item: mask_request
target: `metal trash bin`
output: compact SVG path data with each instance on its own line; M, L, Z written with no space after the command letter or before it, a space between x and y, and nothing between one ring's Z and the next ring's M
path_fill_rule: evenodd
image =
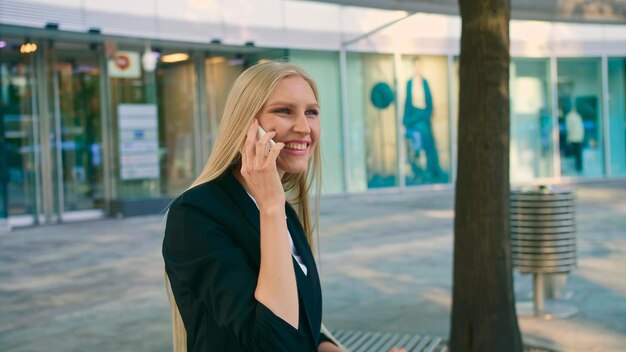
M577 309L560 304L554 305L548 309L544 306L544 274L550 274L569 273L576 265L576 236L575 213L575 198L572 192L567 190L556 190L548 185L511 191L510 198L510 223L513 266L520 272L533 274L534 305L532 311L535 316L542 316L548 319L570 316L576 314Z

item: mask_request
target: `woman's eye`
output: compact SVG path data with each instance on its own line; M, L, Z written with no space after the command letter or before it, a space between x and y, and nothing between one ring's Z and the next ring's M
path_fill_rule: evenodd
M284 114L288 114L290 112L289 109L285 108L281 108L274 110L275 113Z
M317 116L319 115L319 111L315 109L311 109L306 111L306 115L310 115Z

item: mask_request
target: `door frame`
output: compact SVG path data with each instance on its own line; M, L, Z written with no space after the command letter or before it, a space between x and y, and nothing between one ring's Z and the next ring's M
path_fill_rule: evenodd
M7 217L10 227L17 227L99 219L109 215L111 194L110 127L107 63L102 44L84 43L92 46L96 56L97 66L100 71L99 95L100 95L101 154L103 173L102 177L103 197L103 209L98 208L72 211L65 211L63 174L62 136L61 123L59 75L53 66L58 63L56 41L43 38L34 38L40 48L29 58L32 69L32 102L33 129L35 174L35 212L31 214ZM54 142L54 147L50 144Z

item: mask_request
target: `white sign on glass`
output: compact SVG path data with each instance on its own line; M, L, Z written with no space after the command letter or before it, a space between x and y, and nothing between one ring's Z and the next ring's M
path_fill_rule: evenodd
M159 151L158 138L158 119L157 106L154 104L120 104L118 107L118 124L120 147L120 172L122 180L144 179L159 178L159 160L158 155Z

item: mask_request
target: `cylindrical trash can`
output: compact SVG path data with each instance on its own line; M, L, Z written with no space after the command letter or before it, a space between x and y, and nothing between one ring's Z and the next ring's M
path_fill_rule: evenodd
M511 191L510 198L510 224L513 266L520 272L534 274L534 315L546 317L544 306L544 274L568 273L576 266L576 236L575 213L575 198L572 192L568 190L556 190L548 185ZM569 309L557 316L566 316L576 314ZM556 317L552 312L547 318Z

